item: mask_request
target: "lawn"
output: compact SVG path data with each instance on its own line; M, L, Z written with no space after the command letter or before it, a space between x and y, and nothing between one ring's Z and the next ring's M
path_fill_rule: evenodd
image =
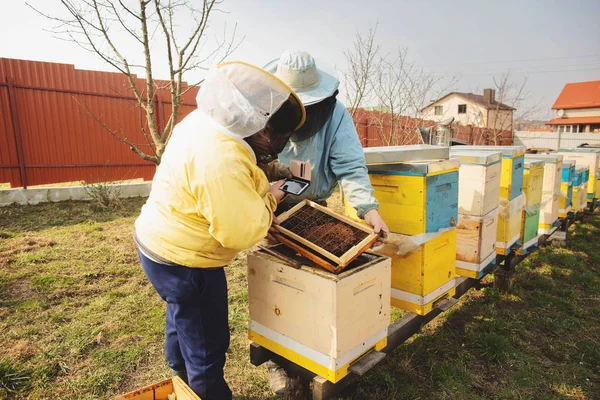
M168 377L162 352L164 325L164 305L142 274L132 240L132 226L143 199L127 199L118 211L98 211L88 203L69 202L0 208L0 374L0 399L103 399ZM515 292L506 296L493 289L490 278L482 290L468 292L458 305L439 317L360 380L351 397L361 399L600 399L600 216L589 224L580 224L572 228L567 249L544 248L517 267ZM232 337L226 370L227 379L237 399L270 399L266 370L251 365L248 360L246 271L244 258L241 254L227 270L230 293L230 321Z

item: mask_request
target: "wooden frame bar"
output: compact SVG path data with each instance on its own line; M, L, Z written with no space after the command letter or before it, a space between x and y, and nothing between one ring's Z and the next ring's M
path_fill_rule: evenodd
M348 250L340 257L338 257L326 250L318 246L295 233L279 225L273 225L280 232L274 236L284 244L294 249L307 258L331 272L338 273L375 242L378 236L372 229L349 218L344 215L335 212L309 200L304 200L293 207L278 217L281 223L292 217L301 209L307 205L324 213L342 222L366 233L367 237Z

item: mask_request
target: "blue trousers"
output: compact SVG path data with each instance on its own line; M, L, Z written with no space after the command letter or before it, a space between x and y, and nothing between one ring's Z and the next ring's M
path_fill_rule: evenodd
M227 400L233 397L224 377L223 370L230 341L230 334L228 320L228 305L227 284L223 267L215 268L191 268L183 266L168 266L154 262L138 251L143 270L157 292L167 304L165 354L169 367L173 370L187 375L187 382L191 389L203 400Z

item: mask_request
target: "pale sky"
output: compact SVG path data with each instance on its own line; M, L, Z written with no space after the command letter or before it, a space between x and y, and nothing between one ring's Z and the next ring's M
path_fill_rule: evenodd
M305 50L342 70L346 68L344 53L352 47L356 30L366 32L375 22L379 24L377 39L386 53L401 47L407 49L410 60L427 71L443 77L455 76L459 79L452 90L479 93L486 87L493 87L493 79L510 70L518 80L527 77L531 104L541 103L540 119L552 119L551 105L567 82L600 80L600 0L513 0L491 1L443 0L384 1L380 0L305 0L301 1L265 0L225 0L221 7L226 13L215 14L212 24L215 35L222 31L224 21L230 29L236 22L239 36L245 36L243 43L231 58L243 60L261 66L288 48ZM112 70L109 65L70 42L58 40L48 31L54 25L27 7L24 0L0 0L2 19L0 26L0 57L28 59L72 64L81 69ZM28 2L48 12L62 12L58 0L32 0ZM165 69L159 65L155 62L158 78L166 78ZM202 76L203 72L199 71L186 78L191 82ZM133 50L125 47L125 52Z

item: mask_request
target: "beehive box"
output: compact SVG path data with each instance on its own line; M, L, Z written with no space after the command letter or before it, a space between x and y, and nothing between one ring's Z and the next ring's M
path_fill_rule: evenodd
M456 230L453 228L448 231L424 235L412 236L391 233L385 245L374 251L378 254L390 257L392 263L391 294L391 304L396 307L401 308L422 315L429 313L436 301L449 296L453 296L455 292L456 254Z
M499 209L498 224L496 244L496 250L497 254L504 255L509 254L511 246L519 243L523 217L523 211L525 204L524 197L522 195L510 201L503 199L500 203Z
M523 192L526 197L526 208L541 204L544 175L544 161L538 160L532 160L528 161L525 161L523 188Z
M461 152L459 147L454 149L450 153L451 157L460 160L459 179L458 213L463 215L482 216L486 215L498 207L500 195L500 184L502 152Z
M589 194L587 192L587 184L582 184L581 186L580 184L579 197L579 208L578 212L584 212L587 207Z
M577 166L588 166L590 176L597 177L598 172L600 149L594 148L576 148L574 149L559 149L557 153L563 155L564 159L567 160L575 161ZM590 178L587 188L587 197L589 201L596 197L596 181Z
M270 249L295 258L305 265L297 269L262 251L252 252L248 256L249 339L275 353L334 383L346 376L351 363L373 348L380 350L387 344L387 330L390 323L390 309L391 263L388 258L369 253L362 253L343 273L335 274L310 266L310 261L296 257L292 250L280 244Z
M596 179L596 198L600 197L600 168L599 168Z
M561 178L561 197L559 203L559 218L565 218L568 212L572 211L573 201L573 196L574 182L576 178L575 173L575 162L571 160L563 160L563 166Z
M125 394L116 396L111 400L169 400L173 399L182 400L201 400L179 377L174 377L162 381ZM175 397L171 397L174 393Z
M451 159L433 161L407 162L395 164L381 164L367 165L371 182L374 189L374 194L379 203L379 212L389 228L392 232L409 235L436 232L441 229L454 226L458 217L458 175L459 161ZM352 218L358 219L355 211L346 201L345 208L346 215Z
M587 207L588 187L587 182L585 182L586 170L590 171L587 166L581 166L577 165L575 169L575 172L573 184L573 212L581 212Z
M512 200L519 196L522 192L525 147L521 146L460 146L452 148L462 151L499 151L503 153L502 163L502 167L500 188L500 197L508 200Z
M478 279L485 268L496 260L496 239L498 224L498 210L497 208L484 216L475 216L459 214L457 227L456 268L457 275Z
M585 204L587 204L587 190L582 185L578 185L573 187L573 198L572 211L575 212L580 212L585 208L584 204L582 200L585 198Z
M539 207L534 206L526 209L523 213L523 217L521 233L521 237L522 249L529 249L530 247L538 244L540 211Z
M556 154L551 154L539 155L525 155L525 161L534 160L540 160L544 161L544 173L542 197L538 234L550 234L553 226L557 223L560 198L562 170L563 166L563 156Z

